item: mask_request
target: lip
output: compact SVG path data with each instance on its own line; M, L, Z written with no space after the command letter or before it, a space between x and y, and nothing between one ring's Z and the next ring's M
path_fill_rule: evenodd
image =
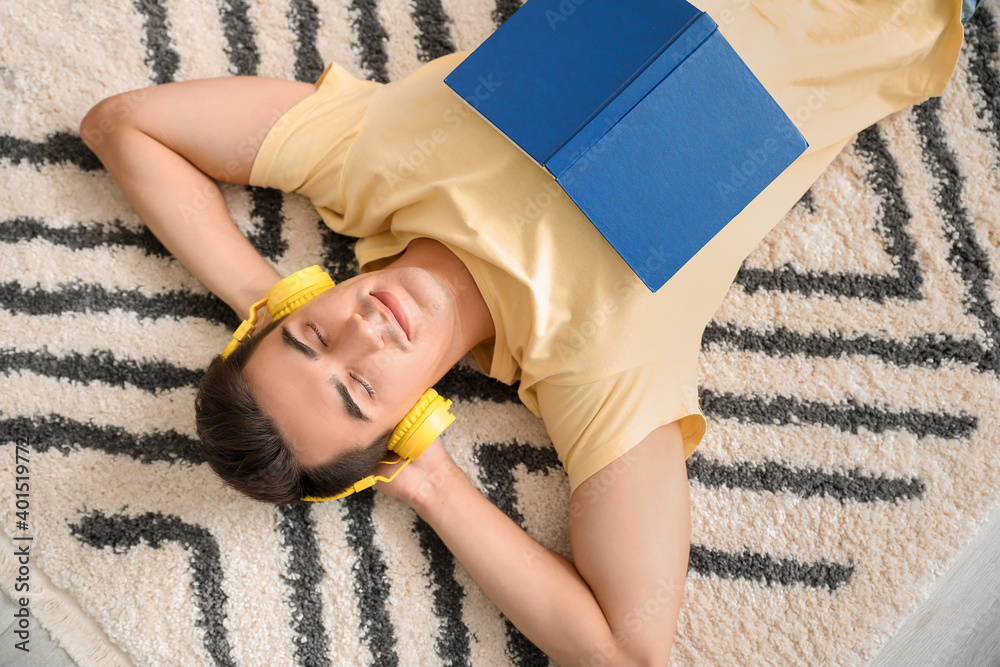
M406 312L402 305L396 297L390 293L386 292L379 292L370 294L376 301L380 302L391 318L402 331L408 340L410 340L410 327L408 317Z

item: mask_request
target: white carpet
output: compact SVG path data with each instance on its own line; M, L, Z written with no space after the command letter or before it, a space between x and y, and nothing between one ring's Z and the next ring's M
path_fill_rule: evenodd
M0 571L8 595L18 582L14 543L30 543L29 610L81 665L529 665L547 661L502 618L433 535L404 505L370 492L338 503L277 509L247 501L222 486L202 462L195 437L192 402L198 377L237 322L151 238L77 134L80 118L101 97L158 82L231 74L257 74L310 80L331 60L360 77L395 80L438 54L474 47L517 7L516 0L330 0L133 0L0 3L0 363ZM972 534L1000 497L1000 423L1000 73L996 1L989 2L970 27L959 68L945 96L897 114L861 134L746 263L704 341L701 397L710 433L689 464L694 527L689 578L672 665L865 665ZM456 400L457 423L446 437L449 451L487 494L545 544L567 553L567 484L541 424L516 402L514 391L461 366L437 387ZM284 273L318 261L340 278L353 270L346 240L324 231L306 200L269 191L226 187L236 221ZM14 491L16 437L28 440L28 529L18 529Z

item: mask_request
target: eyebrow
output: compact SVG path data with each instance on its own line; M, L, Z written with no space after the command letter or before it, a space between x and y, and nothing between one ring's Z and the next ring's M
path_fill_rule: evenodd
M318 359L320 355L297 338L288 330L286 326L281 326L281 332L282 340L290 347L303 354L311 359Z
M372 418L363 412L351 395L343 382L337 376L331 376L329 381L341 397L349 414L356 419L367 422L373 422ZM319 354L293 335L285 326L281 326L281 340L289 347L311 359L319 359Z
M372 418L365 414L360 408L351 396L347 388L341 380L337 376L332 376L329 380L330 382L342 397L346 407L351 416L355 418L369 423L373 421Z

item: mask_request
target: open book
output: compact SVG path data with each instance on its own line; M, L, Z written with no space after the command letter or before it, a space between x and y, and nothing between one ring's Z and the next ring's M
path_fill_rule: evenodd
M650 289L656 291L808 147L804 138L720 33L714 19L683 0L529 0L446 78L444 82L555 179L560 186Z

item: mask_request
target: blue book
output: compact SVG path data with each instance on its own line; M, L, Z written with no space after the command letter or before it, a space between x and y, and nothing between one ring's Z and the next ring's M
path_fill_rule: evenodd
M445 78L446 84L551 175L648 287L655 292L808 147L805 139L720 33L714 19L683 0L530 0Z

